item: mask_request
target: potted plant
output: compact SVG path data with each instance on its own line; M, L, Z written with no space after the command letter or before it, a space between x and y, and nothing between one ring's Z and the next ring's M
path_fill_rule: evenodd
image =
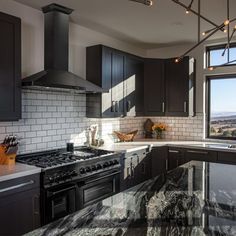
M167 126L165 124L161 123L156 123L158 124L154 124L152 127L152 129L155 134L157 139L161 139L162 137L162 132L165 131L166 131Z

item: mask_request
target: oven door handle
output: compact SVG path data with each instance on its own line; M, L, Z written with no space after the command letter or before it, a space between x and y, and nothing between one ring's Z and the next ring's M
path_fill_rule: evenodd
M48 193L49 196L54 196L63 192L64 192L75 189L77 187L75 186L70 186L72 187L68 187L57 191L49 191L49 195Z
M108 175L103 176L99 178L96 178L90 181L86 181L85 184L89 184L100 180L111 176L116 175L121 173L121 171L116 171L118 172L114 172Z

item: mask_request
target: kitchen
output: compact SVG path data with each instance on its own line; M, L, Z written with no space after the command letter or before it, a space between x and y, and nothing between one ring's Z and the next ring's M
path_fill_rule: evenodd
M235 154L235 140L232 129L221 132L215 120L209 126L210 116L208 110L220 102L216 96L216 103L208 98L210 87L213 92L217 75L224 82L223 86L234 80L235 65L226 65L225 55L219 64L206 64L206 60L215 52L222 52L226 43L230 38L230 60L234 61L234 37L224 32L218 32L182 58L183 54L193 47L198 39L198 17L188 13L173 1L153 1L153 6L147 6L148 1L111 1L103 0L101 4L90 1L56 1L54 6L51 1L3 0L0 4L1 14L0 21L3 34L1 48L2 55L1 66L0 140L9 151L17 149L16 163L0 165L1 230L0 235L20 235L26 233L30 235L61 235L65 234L88 235L131 235L140 230L140 235L174 235L175 230L180 230L179 235L183 235L184 226L190 236L196 229L199 234L223 232L227 235L234 235L234 184L230 179L234 174ZM219 23L225 23L219 30L227 29L228 25L224 21L227 16L227 1L219 1L219 5L211 6L212 0L207 0L208 4L201 3L202 15ZM171 180L177 188L172 190L173 194L186 188L189 195L180 195L184 199L194 201L194 207L190 211L173 208L171 195L168 201L163 200L162 190L169 187ZM153 28L144 26L150 23L155 24L148 18L149 14L158 22L158 13L169 29L169 33L157 27L157 34L152 37ZM133 142L121 143L114 135L114 131L126 133L138 130ZM153 124L163 124L167 127L160 140L149 127L149 133L143 128ZM197 1L183 1L190 9L197 11ZM147 14L145 20L140 20L138 25L131 23L139 14ZM235 2L230 1L230 19L234 17ZM207 30L211 27L202 19L200 30ZM167 11L171 6L173 17L166 17L163 8ZM211 190L221 194L225 191L225 196L213 196ZM221 97L228 94L224 91L219 96L223 102L228 100ZM216 215L217 207L222 211L221 217ZM234 103L230 108L230 114L236 110ZM91 132L95 130L96 138L91 138ZM202 191L204 195L202 200L198 193ZM169 208L172 215L164 214ZM120 12L127 17L121 20ZM147 198L147 208L142 203ZM105 16L109 8L112 14ZM129 24L125 24L125 19L129 19ZM9 77L7 85L4 77ZM14 29L5 22L13 24ZM223 203L216 203L223 198ZM143 220L150 216L150 221ZM176 215L185 214L183 218ZM224 231L227 226L231 230ZM229 215L226 222L225 214ZM200 39L204 38L202 31ZM181 59L177 64L175 59ZM160 209L163 204L167 207ZM3 157L8 156L0 152ZM234 95L230 94L233 101Z

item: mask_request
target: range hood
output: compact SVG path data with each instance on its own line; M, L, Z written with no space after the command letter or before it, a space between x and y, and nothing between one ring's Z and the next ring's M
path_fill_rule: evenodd
M100 87L68 71L68 60L69 20L69 16L73 10L57 4L51 4L42 8L45 17L44 46L44 70L23 79L22 82L22 86L25 87L35 89L42 89L46 88L57 89L71 89L84 91L88 93L98 93L107 92Z

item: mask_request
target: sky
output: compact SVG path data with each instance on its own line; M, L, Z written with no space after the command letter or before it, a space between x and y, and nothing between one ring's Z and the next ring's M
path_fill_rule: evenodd
M220 79L212 80L211 85L211 110L213 114L216 113L228 113L228 112L236 114L236 75L235 78L227 79ZM222 57L222 54L223 50L213 50L210 56L211 58L211 66L218 65L220 65L227 62L227 52L226 52L224 57ZM230 61L236 59L236 48L231 48L230 51Z
M235 112L236 115L236 75L235 78L229 79L219 79L211 80L211 109L212 113L227 112Z

